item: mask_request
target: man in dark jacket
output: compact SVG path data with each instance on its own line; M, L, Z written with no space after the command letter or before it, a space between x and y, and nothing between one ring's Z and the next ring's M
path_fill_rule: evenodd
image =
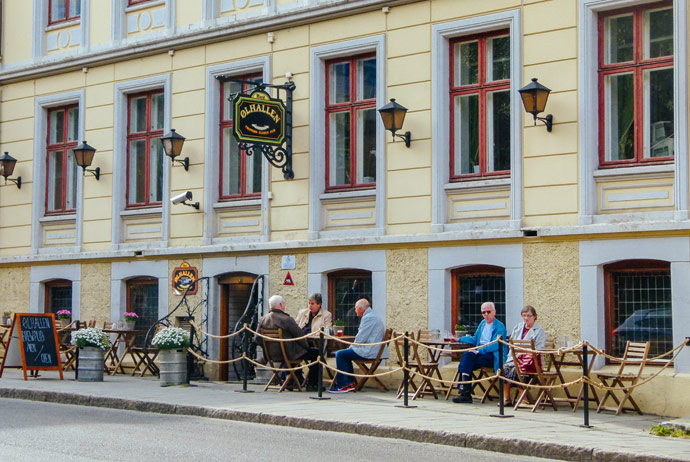
M285 313L285 302L283 298L277 294L269 298L269 304L270 312L263 317L260 321L258 331L260 332L264 329L282 329L283 339L298 338L304 335L301 329L296 322L289 314ZM309 347L306 338L291 342L284 342L285 350L289 360L294 361L302 359L310 362L316 360L319 354L318 349ZM254 342L263 348L267 348L271 358L282 358L282 353L279 342L269 342L267 347L264 347L262 337L255 336ZM318 373L318 365L315 364L309 367L307 391L313 391L317 389ZM301 369L295 373L301 382L302 379Z

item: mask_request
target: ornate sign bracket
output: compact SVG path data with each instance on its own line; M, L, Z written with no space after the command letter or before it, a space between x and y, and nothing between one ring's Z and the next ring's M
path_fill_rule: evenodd
M296 87L294 81L279 85L241 80L223 76L217 76L220 82L234 82L252 87L248 90L229 95L228 100L234 107L233 133L238 141L238 146L246 155L263 154L270 164L282 170L285 180L294 179L294 173L292 169L292 119L293 93ZM276 89L277 98L271 98L266 91L267 87ZM285 91L285 104L280 97L280 91ZM262 125L258 125L259 120Z

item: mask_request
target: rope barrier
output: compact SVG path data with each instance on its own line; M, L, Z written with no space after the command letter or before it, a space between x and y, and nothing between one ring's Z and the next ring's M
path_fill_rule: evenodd
M190 348L187 351L199 360L214 364L228 364L240 361L244 358L244 355L230 360L214 360L207 358L205 358L194 351Z
M486 344L479 346L472 346L469 348L464 348L460 350L448 350L444 347L434 347L430 345L426 344L411 337L408 337L408 341L416 344L422 347L431 351L444 352L465 352L477 350L484 348L500 341L497 339L492 341ZM460 344L468 345L472 345L468 343L461 342L456 345L462 345ZM398 338L405 336L402 334Z
M324 338L334 340L340 343L349 345L364 346L378 346L386 344L387 345L394 341L399 340L405 337L404 334L401 334L396 337L392 337L391 339L378 342L370 343L362 343L350 342L339 337L324 333Z
M405 368L401 367L389 371L376 374L360 374L350 373L343 371L338 370L336 367L331 366L326 363L322 362L323 365L330 370L345 375L358 378L376 378L392 374L399 371L403 370Z
M233 337L238 335L244 331L246 327L246 325L237 331L230 334L224 335L216 335L206 332L202 330L192 321L190 321L190 325L197 331L197 335L203 335L207 336L211 338L221 339L225 339Z

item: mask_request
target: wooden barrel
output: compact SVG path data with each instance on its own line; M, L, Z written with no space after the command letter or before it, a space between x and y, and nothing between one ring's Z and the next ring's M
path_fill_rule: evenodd
M103 381L104 371L104 352L102 349L94 347L80 347L79 352L78 381L90 382Z
M160 370L160 386L167 386L185 384L187 383L187 364L186 351L181 349L179 350L161 350L158 357L158 363Z

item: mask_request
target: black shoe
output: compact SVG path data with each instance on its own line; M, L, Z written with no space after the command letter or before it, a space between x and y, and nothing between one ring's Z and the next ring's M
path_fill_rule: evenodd
M306 387L306 391L309 392L317 392L318 390L318 385L316 384L308 384Z
M455 403L472 403L473 401L472 397L469 395L462 394L452 400Z

